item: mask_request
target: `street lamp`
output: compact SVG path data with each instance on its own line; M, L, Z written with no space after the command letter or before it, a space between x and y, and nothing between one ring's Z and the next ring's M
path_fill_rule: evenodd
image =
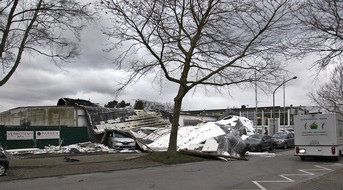
M273 107L272 111L273 127L273 134L275 134L275 120L274 116L275 112L275 93L277 89L289 81L295 79L297 79L297 76L295 76L285 81L278 86L276 88L273 92Z

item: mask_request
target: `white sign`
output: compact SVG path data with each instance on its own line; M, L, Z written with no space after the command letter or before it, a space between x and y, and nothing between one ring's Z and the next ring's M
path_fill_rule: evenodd
M36 131L36 139L59 139L60 135L60 131Z
M33 133L34 135L33 131L7 131L6 136L7 136L7 140L33 140L34 136Z

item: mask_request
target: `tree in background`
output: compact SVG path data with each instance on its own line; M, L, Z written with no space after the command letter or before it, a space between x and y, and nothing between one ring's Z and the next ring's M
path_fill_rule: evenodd
M337 113L343 116L343 67L342 65L338 67L333 71L329 82L321 86L319 90L315 93L310 93L309 95L312 100L318 105L322 108L330 112Z
M104 105L104 107L111 108L115 108L117 106L118 102L119 101L114 100L112 101L111 101Z
M120 53L114 61L122 69L127 68L128 76L117 91L118 93L129 84L138 80L149 73L156 73L155 81L160 82L161 88L167 82L177 83L178 87L174 100L173 118L168 150L169 153L175 153L177 149L177 135L179 124L179 118L183 100L187 93L199 87L203 87L207 90L213 89L213 91L220 92L225 88L229 91L232 86L249 85L257 81L261 85L275 83L282 80L281 76L286 73L280 56L287 50L288 46L284 43L286 35L291 29L294 20L289 18L292 4L287 0L245 1L211 0L204 1L182 0L160 1L156 0L148 1L143 0L135 1L124 0L120 1L110 0L100 0L99 8L109 16L112 22L103 32L116 40L109 49Z
M131 105L129 104L131 103L127 103L123 100L118 104L119 108L124 108Z
M111 108L124 108L131 105L129 104L131 103L127 103L123 100L120 102L119 102L115 100L111 101L104 105L104 107Z
M79 40L80 31L85 27L85 21L89 21L93 20L94 15L89 9L90 4L84 4L75 0L32 0L28 1L16 0L5 0L0 2L0 35L1 39L0 46L0 59L4 74L0 79L0 86L2 86L8 81L15 71L20 63L24 52L31 53L37 53L44 56L50 57L53 62L57 64L58 61L67 62L79 55L79 47L75 40L68 39L67 36L71 34Z
M297 30L298 33L297 38L291 38L292 43L296 48L292 55L304 56L313 53L318 54L321 58L313 64L320 70L325 69L329 65L333 65L337 66L342 64L343 48L343 1L331 0L315 0L311 1L298 1L299 5L297 11L295 11L296 18L298 19Z
M294 12L298 21L297 27L298 26L296 38L291 38L292 44L295 48L295 51L293 51L292 56L300 56L300 57L314 54L319 55L319 59L314 62L313 66L317 68L319 72L320 72L326 69L330 70L334 70L331 74L330 81L322 86L316 93L309 93L309 97L319 106L330 112L333 112L342 114L343 104L342 87L343 89L342 78L343 42L343 1L331 0L315 0L311 1L298 1L299 5L298 10Z
M136 100L135 102L134 109L141 110L145 109L144 108L144 101L142 100Z

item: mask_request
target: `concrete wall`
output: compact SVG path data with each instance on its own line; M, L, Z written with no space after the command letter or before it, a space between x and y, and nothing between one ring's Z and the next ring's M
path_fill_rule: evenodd
M0 113L0 125L28 126L69 126L67 127L83 126L87 125L85 114L84 110L77 110L78 108L70 106L36 106L34 107L21 107L13 109Z

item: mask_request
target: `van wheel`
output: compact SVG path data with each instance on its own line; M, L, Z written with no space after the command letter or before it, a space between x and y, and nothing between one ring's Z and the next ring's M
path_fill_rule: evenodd
M302 161L306 160L306 157L304 156L300 156L300 158Z
M333 158L334 161L339 161L339 156L336 156L334 157Z

